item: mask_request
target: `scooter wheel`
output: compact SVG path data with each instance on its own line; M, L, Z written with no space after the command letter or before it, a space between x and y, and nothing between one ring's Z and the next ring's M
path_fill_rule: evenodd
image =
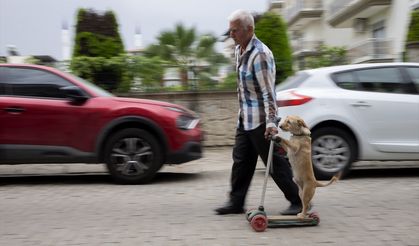
M258 210L255 208L250 208L252 209L248 209L245 214L247 220L250 222L252 218L255 214L255 212Z
M265 231L268 225L268 220L266 216L264 215L259 214L257 215L256 215L252 218L250 223L251 223L252 228L257 232L261 232Z
M251 209L246 212L246 218L250 223L252 219L252 218L257 215L262 215L266 217L266 213L265 212L258 209Z
M320 218L318 213L317 212L313 212L309 214L309 218L313 219L315 225L318 225L320 222Z

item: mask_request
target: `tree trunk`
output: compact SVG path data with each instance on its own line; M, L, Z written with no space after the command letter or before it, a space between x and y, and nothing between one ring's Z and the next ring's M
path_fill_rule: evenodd
M186 68L180 68L180 77L182 85L182 86L184 89L188 89L188 72Z

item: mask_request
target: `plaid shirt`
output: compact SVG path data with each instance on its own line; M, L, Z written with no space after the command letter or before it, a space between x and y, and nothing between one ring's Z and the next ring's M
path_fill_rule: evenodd
M276 70L273 55L269 48L258 39L254 35L247 46L245 51L240 55L240 45L237 45L235 51L237 77L237 87L239 103L240 107L239 112L239 117L238 126L240 122L240 117L242 120L244 130L251 130L256 128L262 124L267 122L267 127L272 125L275 121L277 108L274 88L275 82L275 76Z

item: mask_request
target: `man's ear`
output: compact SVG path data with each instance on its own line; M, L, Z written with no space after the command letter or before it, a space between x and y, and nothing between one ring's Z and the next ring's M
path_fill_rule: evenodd
M250 25L249 24L248 29L249 35L251 33L253 37L254 30L254 27Z

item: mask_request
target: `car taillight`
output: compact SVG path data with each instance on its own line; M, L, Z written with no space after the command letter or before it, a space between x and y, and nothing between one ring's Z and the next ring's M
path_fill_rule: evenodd
M314 98L307 96L298 94L293 91L292 91L285 93L280 93L282 94L278 95L277 104L278 107L290 106L294 106L301 105L308 102Z

